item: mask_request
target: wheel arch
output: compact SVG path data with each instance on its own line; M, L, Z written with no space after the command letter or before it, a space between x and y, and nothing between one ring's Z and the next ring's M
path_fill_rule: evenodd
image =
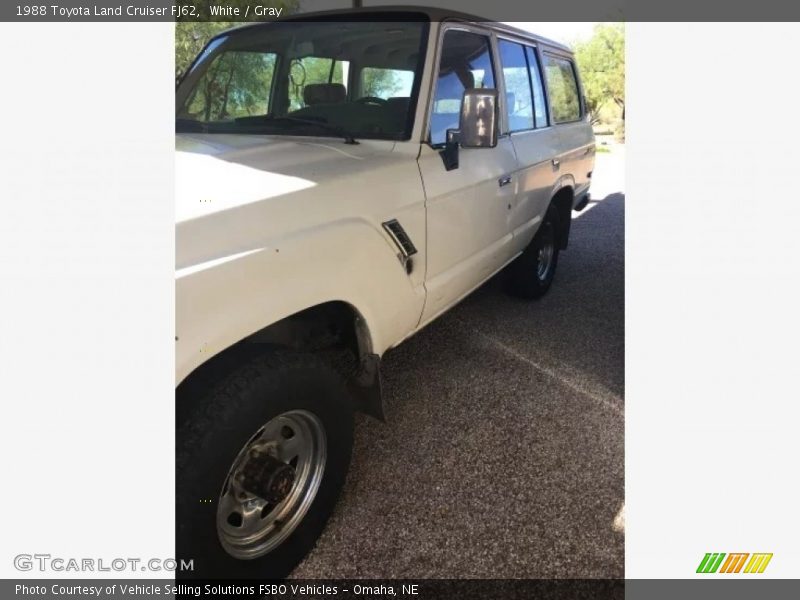
M276 321L233 343L197 365L182 379L176 388L176 422L184 419L197 399L243 364L273 349L282 349L323 355L331 366L340 373L345 381L355 386L352 391L357 393L359 389L377 387L380 394L378 376L379 358L374 352L370 328L362 313L353 304L340 300L332 300L305 308ZM357 396L357 407L370 414L382 418L366 398L362 403Z

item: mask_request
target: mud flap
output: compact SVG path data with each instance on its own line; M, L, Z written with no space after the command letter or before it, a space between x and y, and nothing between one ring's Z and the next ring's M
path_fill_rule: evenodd
M383 398L380 371L380 357L374 353L363 356L358 372L347 382L348 389L355 400L357 410L381 421L386 422L385 407Z

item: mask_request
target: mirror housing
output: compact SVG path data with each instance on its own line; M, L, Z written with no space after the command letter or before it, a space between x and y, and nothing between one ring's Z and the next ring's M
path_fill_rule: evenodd
M459 147L468 148L496 148L498 137L498 93L496 89L488 88L470 88L465 90L462 99L458 130L447 130L446 143L442 155L446 170L453 170L459 167L458 154Z

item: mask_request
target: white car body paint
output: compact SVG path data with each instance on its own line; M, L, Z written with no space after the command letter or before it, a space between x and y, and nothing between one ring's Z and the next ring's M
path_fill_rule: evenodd
M501 135L496 148L460 149L460 168L446 172L438 150L426 142L430 100L436 75L442 23L431 24L412 135L409 141L360 140L358 145L345 144L343 138L272 135L180 134L176 140L176 385L211 357L266 327L303 310L326 302L341 301L351 305L363 319L373 353L380 355L410 336L471 292L517 256L532 239L554 194L565 185L573 189L576 201L587 192L594 159L594 138L587 120L510 134L501 116ZM381 223L397 218L417 248L410 275L398 259L398 249ZM489 36L495 49L497 34L570 56L564 48L522 33L474 25L470 27ZM502 115L504 98L502 77L498 77ZM512 184L498 187L499 178L510 175ZM499 76L499 60L495 51L495 65Z

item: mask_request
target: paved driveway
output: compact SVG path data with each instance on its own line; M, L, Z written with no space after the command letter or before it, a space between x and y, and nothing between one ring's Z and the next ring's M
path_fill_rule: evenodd
M293 574L297 577L451 578L456 577L540 578L553 577L623 577L624 569L624 147L597 156L592 204L573 219L570 248L561 255L556 281L545 299L531 304L506 296L497 277L440 319L384 357L383 369L389 416L387 425L359 416L352 468L338 507L318 545Z

